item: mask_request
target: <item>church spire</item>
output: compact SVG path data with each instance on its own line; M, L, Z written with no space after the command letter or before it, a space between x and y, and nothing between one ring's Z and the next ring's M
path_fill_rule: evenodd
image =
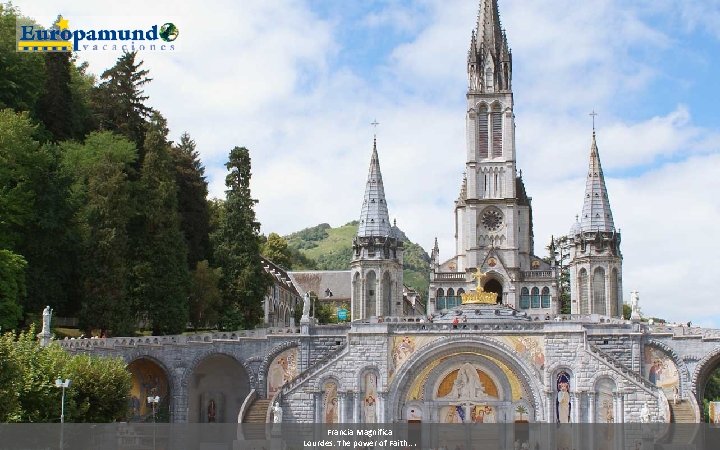
M368 175L358 231L357 237L386 237L391 235L391 225L384 190L378 155L376 138L374 138L373 145L373 150Z
M594 130L593 132L589 168L586 183L585 195L580 225L583 232L595 231L608 232L615 232L614 223L608 196L596 141L596 134Z
M481 92L509 91L511 87L512 57L504 30L501 27L497 0L480 0L476 28L472 31L468 60L469 91Z

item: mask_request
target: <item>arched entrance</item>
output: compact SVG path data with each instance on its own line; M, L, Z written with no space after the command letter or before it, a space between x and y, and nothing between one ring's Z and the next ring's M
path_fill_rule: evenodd
M531 368L515 358L513 350L500 344L466 338L430 346L420 354L409 356L393 375L389 388L390 395L388 406L390 417L386 417L387 421L413 423L425 422L438 423L461 423L475 425L494 423L520 423L544 421L544 413L541 402L542 388ZM462 442L467 436L434 436L424 436L423 446L438 447L443 444L449 448L459 445L467 447L467 442ZM513 448L515 437L509 435L492 437L497 442L486 442L489 448ZM412 341L406 347L413 350ZM529 442L529 438L525 435L523 442Z
M189 382L188 409L188 423L236 423L240 408L250 389L249 377L243 366L232 357L222 354L213 354L202 360L194 369Z
M129 420L133 422L153 422L153 405L147 401L148 397L159 397L159 401L155 406L155 422L169 422L169 403L171 399L168 378L166 372L158 363L149 358L143 357L132 361L127 368L131 375L132 385L130 399L130 415Z
M694 376L694 382L697 394L697 399L702 415L701 421L718 424L720 421L720 350L714 354L705 358L699 363Z
M491 279L484 285L483 289L487 292L492 292L497 294L497 303L502 305L503 301L503 289L502 285L497 279Z

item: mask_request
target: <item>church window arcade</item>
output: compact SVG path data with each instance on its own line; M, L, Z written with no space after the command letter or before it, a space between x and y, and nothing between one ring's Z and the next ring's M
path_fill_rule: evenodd
M546 286L541 289L538 287L531 287L533 288L524 287L521 289L519 309L549 309L551 305L550 288Z
M445 295L445 291L440 287L436 292L436 309L440 311L442 310L449 309L462 305L462 296L465 292L463 288L458 288L456 292L452 287L447 290L447 295Z

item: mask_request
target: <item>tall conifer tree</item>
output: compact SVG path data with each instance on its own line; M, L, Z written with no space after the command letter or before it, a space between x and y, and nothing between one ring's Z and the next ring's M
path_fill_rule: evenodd
M133 144L126 139L108 132L90 133L83 145L74 143L63 144L63 169L73 175L75 181L73 187L73 202L78 205L77 220L81 233L82 303L79 317L82 327L88 330L99 329L103 334L107 331L115 335L133 335L137 322L137 315L128 293L130 240L128 234L128 221L136 214L133 198L134 184L130 179L137 153Z
M189 273L187 263L187 249L180 227L180 221L178 213L177 189L174 170L170 152L170 145L166 138L168 132L165 119L158 113L154 113L148 126L145 141L146 153L140 176L141 202L142 219L134 242L133 293L138 310L142 312L150 323L154 334L174 334L184 331L188 322L188 303Z
M181 136L180 143L172 148L173 161L175 166L176 180L178 191L178 203L182 230L186 240L188 249L188 267L193 270L199 261L208 259L209 245L209 208L207 200L208 189L204 174L205 170L201 162L194 142L186 132Z
M226 178L226 192L225 211L217 236L218 241L216 251L217 262L222 269L221 285L224 306L222 324L227 329L242 327L248 329L252 328L261 322L263 311L262 306L263 296L271 284L269 277L262 268L259 257L260 243L259 233L260 225L256 220L254 205L258 202L251 197L250 185L251 171L251 162L248 149L241 147L236 147L230 152L229 161L226 166L230 172Z
M64 52L49 52L44 54L46 75L44 88L36 107L38 119L44 124L46 129L51 133L55 142L66 140L74 137L74 104L71 89L71 68L70 53Z
M148 99L141 87L151 81L147 76L150 71L141 69L143 62L135 62L137 52L125 53L119 58L114 66L103 73L101 77L102 81L95 91L93 98L93 105L97 115L97 120L101 129L115 131L125 136L135 143L140 153L138 165L142 163L144 156L144 147L146 120L153 110L143 103Z

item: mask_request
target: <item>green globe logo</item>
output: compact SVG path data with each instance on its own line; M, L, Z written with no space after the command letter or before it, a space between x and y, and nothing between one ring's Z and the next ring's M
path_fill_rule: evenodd
M171 42L175 40L179 35L179 31L177 27L172 23L166 23L161 26L159 33L161 39L167 42Z

